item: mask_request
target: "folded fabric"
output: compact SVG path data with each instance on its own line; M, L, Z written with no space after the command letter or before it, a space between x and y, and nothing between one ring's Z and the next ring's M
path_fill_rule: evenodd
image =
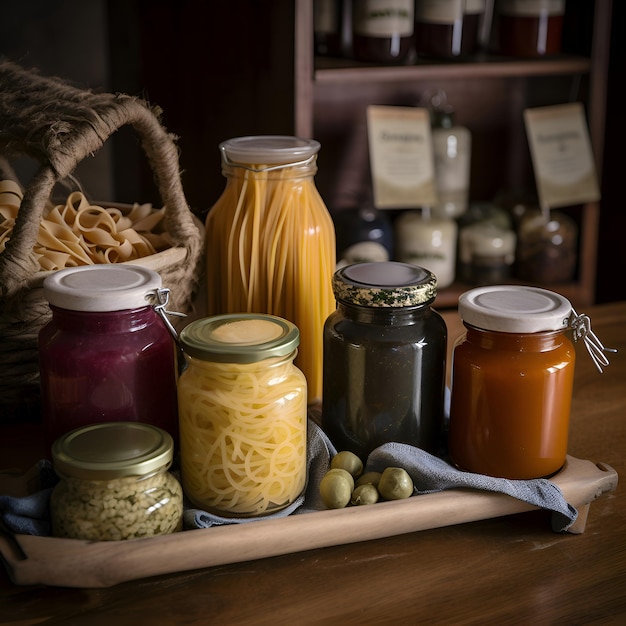
M566 532L577 519L577 510L567 502L558 486L546 479L520 480L510 480L466 472L457 469L442 459L410 445L397 443L387 443L374 450L366 460L365 471L380 471L389 466L403 467L409 474L414 482L415 496L451 489L462 488L502 493L532 505L552 512L552 529L556 532ZM288 507L278 512L261 517L249 518L222 517L194 507L187 502L184 513L185 529L206 528L219 525L245 523L319 511L325 508L319 493L319 484L337 450L317 423L310 418L308 428L308 478L304 493ZM0 520L11 532L36 535L50 535L49 501L54 479L50 463L42 460L40 467L43 477L42 490L25 497L0 496Z

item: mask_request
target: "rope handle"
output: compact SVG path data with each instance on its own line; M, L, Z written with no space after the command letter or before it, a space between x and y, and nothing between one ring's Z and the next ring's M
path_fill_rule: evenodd
M192 260L197 259L201 248L200 235L185 197L180 177L178 154L175 137L167 132L159 120L160 110L151 108L144 100L124 94L96 93L75 88L58 79L43 77L34 71L28 71L10 62L0 62L0 171L15 179L7 158L25 155L39 161L40 166L24 193L11 238L0 256L0 297L8 297L18 292L39 269L31 257L45 208L56 184L69 176L83 159L97 151L112 134L124 126L131 125L140 138L143 150L155 175L157 187L165 208L165 226L175 245L188 248Z

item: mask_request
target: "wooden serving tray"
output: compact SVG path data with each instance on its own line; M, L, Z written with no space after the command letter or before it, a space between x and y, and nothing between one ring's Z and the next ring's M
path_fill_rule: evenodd
M508 515L536 509L532 506L503 494L466 489L454 489L431 494L417 495L405 500L382 502L372 505L299 514L271 520L185 531L161 537L111 542L97 542L25 535L0 534L0 555L13 582L19 585L43 584L47 585L84 588L107 587L123 582L153 576L263 558L302 551L369 540ZM566 500L578 509L579 517L568 532L578 534L584 532L590 503L602 494L615 490L619 479L616 471L609 466L568 456L564 468L550 480L560 488Z

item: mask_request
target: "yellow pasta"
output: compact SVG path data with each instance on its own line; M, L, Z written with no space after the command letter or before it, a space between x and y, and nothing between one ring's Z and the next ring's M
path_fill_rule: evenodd
M47 206L32 253L37 260L41 270L49 271L68 267L101 263L116 263L148 256L172 244L166 234L157 232L163 220L164 209L155 210L148 204L135 204L127 214L114 207L106 208L91 204L81 192L72 192L67 198L65 204ZM0 252L4 250L6 242L10 239L23 196L19 187L12 181L0 181Z
M179 380L179 409L181 474L184 491L192 503L201 508L222 514L248 516L267 514L285 507L295 500L303 490L306 482L306 382L303 375L288 359L274 358L250 364L212 363L195 359Z
M326 319L336 306L331 283L335 265L335 236L333 222L315 185L309 168L305 174L302 167L288 167L267 171L263 165L250 165L254 170L241 167L225 167L227 178L226 189L206 217L208 314L251 312L272 314L288 319L300 329L301 342L296 364L307 377L309 403L321 400L322 382L323 327Z

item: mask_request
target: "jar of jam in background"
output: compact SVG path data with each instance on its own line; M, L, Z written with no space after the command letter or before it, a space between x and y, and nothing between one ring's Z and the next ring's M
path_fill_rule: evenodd
M403 442L435 453L440 443L443 413L447 335L446 325L441 316L431 307L436 295L436 279L433 273L418 266L393 261L387 262L353 264L340 269L334 274L334 288L338 309L327 318L324 334L324 381L322 407L322 426L337 449L351 451L364 460L374 448L391 441Z
M307 436L307 384L304 375L293 363L299 342L298 328L289 321L274 316L242 313L210 317L194 321L180 332L180 341L187 356L188 366L179 379L179 400L182 482L186 495L195 506L215 514L230 517L251 517L274 513L292 504L304 490L306 480Z
M565 0L496 0L495 4L492 34L492 46L495 52L503 55L521 57L533 57L557 54L561 52L563 24L566 4Z
M414 20L414 0L353 0L352 7L352 54L354 59L359 61L392 64L401 64L408 61L413 50Z
M158 303L157 292L162 286L161 276L153 270L135 265L112 264L75 267L57 271L46 278L43 285L44 294L50 305L53 317L39 332L39 354L43 423L48 449L56 438L73 429L91 424L116 421L134 421L152 424L165 430L178 442L177 395L177 367L175 345L172 335L153 306Z
M475 288L461 295L457 308L466 328L466 334L458 340L453 349L451 400L448 444L451 461L462 470L511 479L529 479L549 476L560 470L566 460L575 363L575 348L567 333L573 311L569 301L557 293L533 287L506 285Z
M56 440L52 449L53 466L60 480L52 492L50 503L53 536L94 541L111 541L158 536L182 530L183 520L183 493L179 482L168 470L173 460L174 444L172 437L161 429L150 425L133 422L118 422L93 425L74 430Z

